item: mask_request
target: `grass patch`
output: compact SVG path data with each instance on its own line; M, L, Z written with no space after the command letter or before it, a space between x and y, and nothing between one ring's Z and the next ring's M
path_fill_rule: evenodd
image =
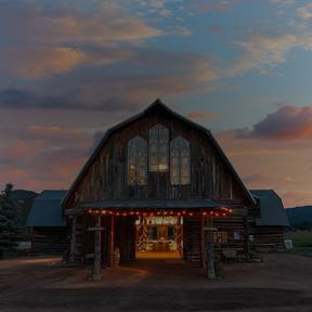
M285 237L288 239L292 239L294 247L293 249L287 251L290 253L305 256L312 257L312 231L310 230L303 230L305 231L297 230L299 231L294 231L286 233Z

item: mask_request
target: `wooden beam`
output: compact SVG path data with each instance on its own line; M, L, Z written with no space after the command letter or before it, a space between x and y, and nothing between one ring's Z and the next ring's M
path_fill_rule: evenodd
M77 250L76 248L77 244L76 240L77 224L77 217L75 216L72 217L71 231L70 248L70 252L69 259L72 264L76 262L76 256Z
M213 234L214 228L212 227L213 225L213 219L211 218L209 218L208 224L209 222L209 226L207 229L207 275L208 279L214 279L216 278L214 260L214 249Z
M110 235L110 254L109 252L110 258L110 265L112 269L114 266L114 251L115 239L114 235L115 229L115 218L112 214L111 218Z
M71 209L64 209L64 215L67 216L81 216L85 213L85 209L78 208L75 208Z
M205 220L201 215L200 222L200 266L203 268L205 268L206 264L205 263L205 252L204 254L205 248L205 234L204 230L205 224Z
M101 216L99 215L97 216L95 216L95 228L97 228L98 229L94 231L94 261L92 277L93 280L100 280L101 278Z

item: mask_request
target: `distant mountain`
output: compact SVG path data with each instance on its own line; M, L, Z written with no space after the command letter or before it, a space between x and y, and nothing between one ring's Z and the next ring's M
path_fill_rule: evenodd
M312 226L312 206L304 206L300 207L290 208L286 209L286 210L291 227L292 226L302 225L304 224L309 228L311 228Z

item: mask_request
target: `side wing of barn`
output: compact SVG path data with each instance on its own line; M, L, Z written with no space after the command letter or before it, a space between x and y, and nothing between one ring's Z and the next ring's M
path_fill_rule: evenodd
M253 241L252 244L255 249L259 251L280 251L285 249L284 242L284 237L285 229L289 224L288 218L283 203L281 199L274 190L251 190L251 194L258 200L260 207L260 216L255 218L250 225L250 233L253 237Z
M32 255L62 254L69 246L69 232L66 219L64 216L61 203L67 191L59 190L45 190L35 198L28 215L26 225L31 231L31 251Z

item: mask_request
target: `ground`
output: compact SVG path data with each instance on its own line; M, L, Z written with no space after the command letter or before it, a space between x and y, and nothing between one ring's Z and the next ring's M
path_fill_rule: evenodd
M91 270L85 268L80 270L60 266L58 258L39 258L19 260L5 260L0 262L0 312L37 312L85 311L89 312L98 311L297 311L312 311L312 259L296 255L283 253L266 255L263 263L237 263L227 264L224 269L224 279L216 281L207 280L203 271L197 267L185 265L181 260L173 259L141 259L129 265L115 269L109 269L103 270L103 279L99 282L87 280Z

